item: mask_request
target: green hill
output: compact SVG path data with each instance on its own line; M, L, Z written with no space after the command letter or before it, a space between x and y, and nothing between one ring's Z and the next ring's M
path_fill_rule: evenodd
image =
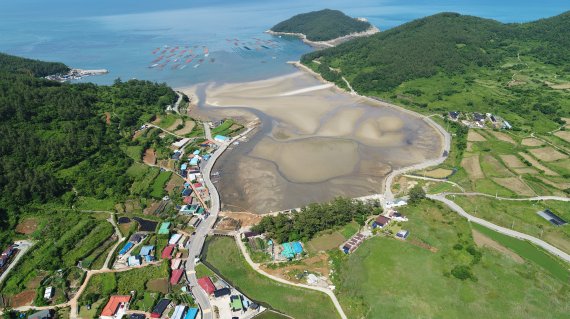
M270 29L275 32L296 33L301 33L306 35L307 39L313 41L325 41L330 40L347 35L352 33L365 31L372 26L367 22L352 18L337 10L326 9L322 10L296 15L289 19L279 23Z
M117 81L113 86L98 86L90 83L80 84L61 83L34 77L65 70L68 66L20 58L2 54L0 66L0 142L0 246L9 240L19 213L34 211L31 207L51 203L70 206L76 196L87 196L99 199L120 199L128 194L132 180L124 174L133 161L119 148L130 143L133 131L156 114L164 111L165 106L176 100L176 94L167 85L135 80L125 82ZM113 115L107 123L105 113Z
M62 63L54 62L47 62L23 58L1 53L0 54L0 70L7 72L20 73L25 73L33 76L42 77L55 74L66 73L70 70L69 67Z
M443 13L417 20L369 37L352 40L333 48L310 53L302 57L302 62L320 73L326 78L344 87L342 77L346 78L359 93L385 98L425 112L456 110L499 113L513 121L516 127L526 127L544 131L555 129L561 117L569 116L568 90L557 89L570 81L567 74L570 69L570 13L525 24L505 24L492 20L452 13ZM535 123L540 118L544 123Z

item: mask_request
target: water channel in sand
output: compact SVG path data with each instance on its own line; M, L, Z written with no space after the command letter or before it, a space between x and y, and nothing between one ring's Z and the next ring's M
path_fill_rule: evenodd
M197 86L184 91L196 94L200 100L199 111L215 118L239 115L248 118L257 117L261 122L260 127L248 142L240 144L224 154L215 165L214 171L220 171L220 180L217 185L220 192L224 210L243 211L262 213L299 207L308 203L329 200L336 196L356 197L379 193L385 176L392 170L441 156L442 140L438 132L420 118L398 109L377 104L363 98L341 92L303 72L297 72L290 75L256 82L217 85L213 84Z

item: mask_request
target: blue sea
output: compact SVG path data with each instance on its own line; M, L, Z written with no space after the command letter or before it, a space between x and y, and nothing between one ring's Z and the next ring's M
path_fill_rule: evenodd
M312 49L297 39L271 36L262 32L278 22L299 13L326 8L339 9L352 16L366 18L383 31L418 18L444 11L480 16L506 22L525 22L559 14L570 9L570 1L486 0L364 0L360 1L318 0L291 0L287 1L261 0L168 0L101 0L93 1L71 0L0 0L0 51L30 58L63 62L72 67L87 69L108 69L110 74L82 79L106 85L119 77L124 80L133 78L164 82L176 87L211 81L220 82L233 82L255 80L285 74L293 70L285 61L295 60Z

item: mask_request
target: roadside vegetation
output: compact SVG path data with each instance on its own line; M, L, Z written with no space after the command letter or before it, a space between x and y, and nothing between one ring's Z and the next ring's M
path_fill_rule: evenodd
M318 292L283 284L272 280L258 273L249 266L242 255L233 238L227 237L209 237L205 246L206 262L211 266L226 280L250 298L264 305L295 318L319 319L324 318L337 318L338 314L331 300L326 294Z
M423 199L421 203L404 207L398 210L409 218L406 227L411 233L406 241L388 237L373 237L352 254L344 255L340 251L332 255L334 270L333 280L337 288L336 293L349 318L421 317L425 316L445 318L517 317L524 313L525 317L540 317L563 318L568 311L567 300L570 296L567 282L545 270L531 259L523 264L508 255L486 246L478 247L472 238L470 224L465 220L439 203ZM529 304L520 300L534 300Z

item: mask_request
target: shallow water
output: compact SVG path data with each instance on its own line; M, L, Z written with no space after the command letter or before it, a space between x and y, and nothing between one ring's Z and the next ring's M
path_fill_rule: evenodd
M301 72L296 72L289 76L259 82L211 86L201 91L202 111L219 113L240 111L250 113L261 119L261 127L246 143L242 143L223 155L213 169L220 172L219 187L224 209L262 213L299 207L308 203L328 200L336 196L346 196L355 197L380 193L384 177L393 169L411 165L440 155L442 143L437 132L422 120L400 110L377 105L346 93L342 93L333 88L323 88L320 82L309 75ZM288 92L306 92L295 94L282 94Z

